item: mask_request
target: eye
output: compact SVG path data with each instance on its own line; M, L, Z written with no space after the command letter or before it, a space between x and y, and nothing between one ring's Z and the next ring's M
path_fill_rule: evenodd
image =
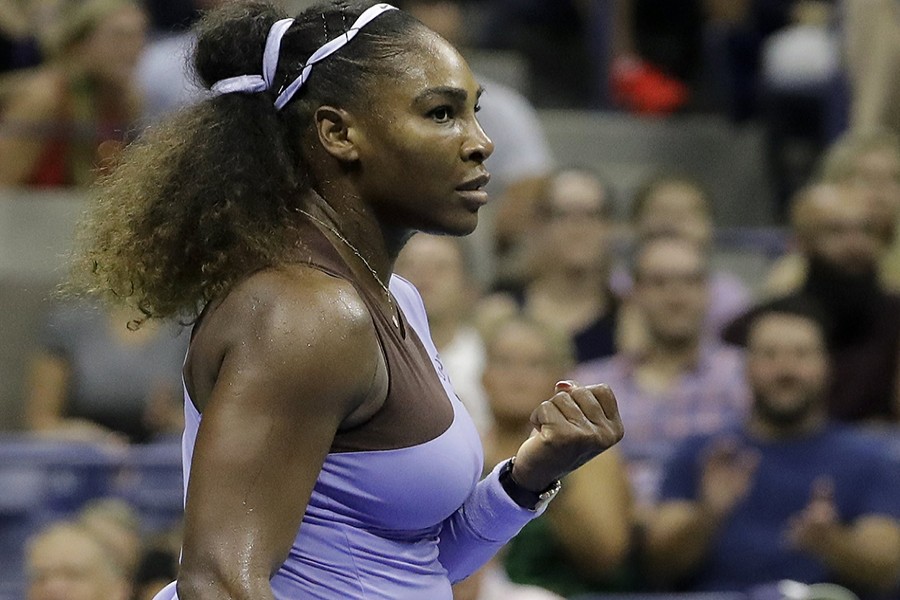
M480 104L476 104L474 108L474 112L477 113L481 111L481 106Z
M453 111L451 107L447 106L441 106L437 108L430 111L429 116L435 121L439 123L445 123L453 118Z

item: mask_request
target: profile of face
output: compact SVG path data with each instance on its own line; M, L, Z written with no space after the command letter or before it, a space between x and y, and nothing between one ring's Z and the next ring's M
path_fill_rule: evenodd
M366 109L355 111L349 134L354 144L353 156L358 167L358 185L363 196L377 213L383 225L402 231L412 230L459 235L471 233L477 224L479 210L488 200L484 187L489 176L483 162L493 153L493 144L479 124L476 115L481 89L464 59L447 41L424 27L418 27L409 42L409 51L393 58L396 63L390 74L377 77L371 87Z
M817 408L827 384L828 374L827 350L822 330L816 322L803 316L786 313L770 313L758 317L749 328L747 340L747 373L754 400L755 414L774 425L788 425L798 422Z
M547 332L527 320L513 319L502 324L487 340L486 357L482 380L493 416L500 422L521 422L523 426L527 426L532 411L552 393L555 383L564 377L568 367L561 358Z
M148 19L143 10L138 5L124 4L123 6L102 18L85 38L76 44L72 51L78 56L83 67L93 76L106 83L121 86L127 84L133 77L135 68L145 44Z
M809 190L799 202L795 219L805 251L841 271L851 275L869 272L875 269L882 251L877 225L872 206L858 193L848 186L824 184Z
M709 299L708 276L708 261L704 253L695 243L679 238L664 238L646 242L638 252L635 261L633 299L644 317L649 337L668 343L683 343L695 340L700 337Z
M30 544L27 554L27 567L28 579L27 600L95 600L99 598L111 600L126 600L129 595L129 586L126 578L111 565L112 556L89 533L75 526L58 525L40 534Z
M554 175L548 183L544 197L539 207L538 231L534 234L537 244L535 261L539 271L546 269L559 269L565 271L607 272L611 261L610 244L610 220L608 216L610 199L603 183L590 173L574 169L562 171Z
M450 317L458 317L466 311L474 298L474 285L466 271L462 249L458 240L452 237L423 234L417 234L411 238L399 255L395 264L395 273L406 278L416 286L423 300L429 320L441 320Z
M660 183L651 191L634 224L638 239L672 235L685 238L704 246L710 243L712 232L712 221L703 191L686 181L673 180Z

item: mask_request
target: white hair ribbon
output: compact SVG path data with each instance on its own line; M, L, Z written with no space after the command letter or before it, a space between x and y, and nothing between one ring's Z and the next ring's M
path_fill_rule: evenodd
M293 19L282 19L273 24L267 37L263 59L262 75L243 75L224 79L215 83L212 87L212 91L222 94L235 92L256 93L271 89L279 58L281 41L283 36L294 21ZM364 11L346 32L325 43L309 57L299 76L290 83L278 96L275 101L275 107L278 111L285 106L309 78L314 64L321 61L337 51L353 39L360 29L385 12L398 9L390 4L381 3L372 6Z
M288 28L294 23L294 19L286 18L278 21L273 24L269 31L264 49L262 75L243 75L220 80L211 87L212 91L221 94L237 92L252 93L257 93L265 91L271 88L279 58L281 41Z

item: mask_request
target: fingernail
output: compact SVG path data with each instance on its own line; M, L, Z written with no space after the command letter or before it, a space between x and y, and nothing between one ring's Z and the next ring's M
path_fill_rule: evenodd
M571 381L566 380L562 380L557 382L555 387L557 391L570 391L574 387Z

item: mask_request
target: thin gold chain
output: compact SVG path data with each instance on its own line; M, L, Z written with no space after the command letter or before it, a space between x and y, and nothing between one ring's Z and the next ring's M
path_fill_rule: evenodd
M306 211L302 209L298 209L299 212L324 227L332 233L354 253L367 269L384 292L387 300L390 306L391 314L391 320L396 327L399 327L398 312L391 293L389 289L382 281L375 270L353 244L352 244L334 227Z

